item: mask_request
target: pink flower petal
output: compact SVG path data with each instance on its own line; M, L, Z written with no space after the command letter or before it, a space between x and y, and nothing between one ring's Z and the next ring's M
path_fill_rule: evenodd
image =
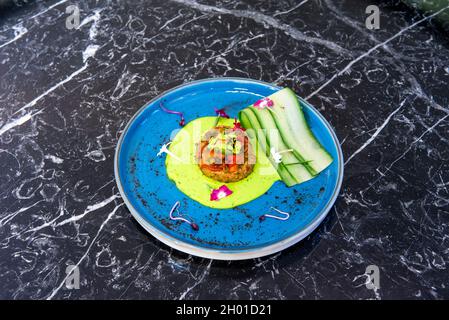
M245 131L245 128L242 127L240 121L239 123L235 117L234 125L233 130L233 131L240 130Z
M210 196L210 200L213 201L219 201L219 200L232 194L233 192L225 185L223 185L217 189L213 189Z
M274 104L274 103L270 98L266 97L266 98L261 99L255 102L254 105L257 109L263 109L268 107L272 107Z
M225 112L224 108L220 109L218 109L214 108L215 112L217 115L218 116L225 118L228 118L229 120L230 116Z

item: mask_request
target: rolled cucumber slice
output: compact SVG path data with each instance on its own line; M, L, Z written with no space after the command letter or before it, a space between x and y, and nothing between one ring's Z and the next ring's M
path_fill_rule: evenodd
M332 163L333 159L327 151L323 147L316 138L310 129L307 123L301 106L295 93L290 88L285 88L268 97L274 102L273 108L269 111L272 115L287 145L295 150L299 156L303 161L308 162L306 166L313 175L318 174Z
M266 137L257 119L253 113L248 110L244 110L239 113L239 119L243 127L246 128L246 133L247 133L256 152L263 152L269 160L271 164L276 170L281 179L286 185L291 186L297 184L296 180L293 176L286 168L284 165L278 166L273 160L270 156L269 151L270 148Z
M313 177L308 171L297 159L292 152L287 152L283 153L282 162L278 163L277 164L270 151L273 146L277 150L287 150L287 147L284 143L275 124L271 118L264 119L257 117L256 113L250 108L248 108L240 112L239 117L243 127L245 127L250 138L255 137L261 152L265 152L265 154L277 171L283 182L288 186L292 186L299 183L307 181Z
M294 92L287 88L279 91L268 97L267 100L273 102L270 106L265 105L264 107L252 105L240 111L239 118L244 128L255 130L258 145L262 148L265 153L283 181L289 186L304 182L311 179L327 167L333 160L329 153L325 150L313 134L308 125L305 118L300 104ZM271 151L272 147L276 153L283 155L280 163L274 159Z

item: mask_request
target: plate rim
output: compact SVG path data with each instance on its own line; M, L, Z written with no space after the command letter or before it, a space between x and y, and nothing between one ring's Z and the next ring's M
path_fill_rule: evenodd
M338 167L338 173L336 185L331 196L323 210L303 229L287 238L272 244L258 248L225 250L206 248L190 244L179 240L160 230L153 226L141 216L128 199L120 179L119 170L119 157L121 148L124 138L135 119L152 103L167 94L181 88L205 82L222 81L234 81L249 82L267 85L274 88L282 89L282 87L275 84L249 78L233 77L216 77L214 78L207 78L186 82L164 91L154 97L137 110L127 123L125 127L122 131L116 147L114 158L114 170L115 180L122 198L131 214L142 227L155 238L168 246L185 253L204 258L219 260L243 260L257 258L265 256L279 252L299 242L309 235L319 226L335 203L341 189L344 171L343 156L341 145L335 132L330 124L316 108L305 100L298 96L301 102L307 105L320 119L324 123L331 135L337 149Z

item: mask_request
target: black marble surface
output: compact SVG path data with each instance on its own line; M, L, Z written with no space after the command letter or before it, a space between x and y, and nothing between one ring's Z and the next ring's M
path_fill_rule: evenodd
M449 86L449 37L432 19L410 9L398 1L352 0L264 1L234 0L79 1L39 1L2 11L0 20L0 299L132 299L199 299L204 298L243 299L340 299L449 298ZM212 261L189 256L171 249L152 238L134 221L118 193L113 174L113 158L117 140L130 117L148 100L173 86L192 80L220 76L249 77L292 87L322 112L335 128L345 155L345 177L340 197L322 225L304 241L278 254L255 260L235 262ZM365 26L365 8L371 4L379 5L381 12L380 30L368 30ZM81 25L72 31L65 28L66 6L77 3L81 11ZM376 292L365 287L367 265L377 265L380 269L380 289ZM81 280L80 289L66 289L66 265L79 265Z

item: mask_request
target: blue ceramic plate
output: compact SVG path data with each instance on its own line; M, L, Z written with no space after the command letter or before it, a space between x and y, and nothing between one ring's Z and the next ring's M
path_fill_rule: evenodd
M322 144L334 158L333 163L316 177L308 182L289 188L280 181L276 182L266 194L248 203L232 209L212 209L192 200L178 190L174 183L167 178L165 166L165 156L156 157L161 145L169 141L173 130L179 129L179 117L162 111L158 106L161 101L166 108L183 112L187 123L199 117L214 116L214 108L226 108L226 112L232 117L237 116L238 111L263 97L268 96L281 89L274 85L254 80L237 78L219 78L196 81L179 86L156 97L139 110L126 127L118 143L115 158L115 176L121 194L132 215L149 233L164 243L178 250L194 255L212 259L231 260L247 259L268 255L284 249L296 243L311 233L327 215L337 196L341 186L343 171L343 160L339 142L330 125L319 112L305 101L301 100L305 115L311 129ZM198 231L193 230L189 224L171 220L168 214L176 201L181 201L182 213L190 216L200 227ZM290 218L284 221L272 219L259 220L261 213L267 213L271 206L290 213Z

